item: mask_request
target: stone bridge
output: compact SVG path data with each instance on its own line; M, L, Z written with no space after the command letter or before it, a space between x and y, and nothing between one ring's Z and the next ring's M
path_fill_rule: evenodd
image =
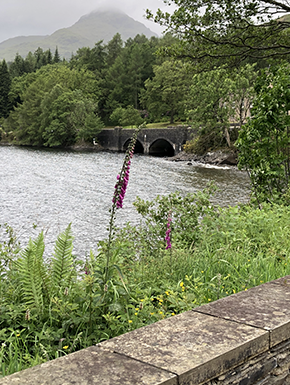
M140 131L138 135L135 150L136 153L142 153L147 155L162 156L173 156L182 151L182 148L186 141L190 139L194 131L190 127L182 126L175 126L177 127L157 128L145 128ZM104 149L113 151L124 152L126 149L132 136L133 129L124 129L121 127L116 127L114 128L102 130L98 137L98 141Z

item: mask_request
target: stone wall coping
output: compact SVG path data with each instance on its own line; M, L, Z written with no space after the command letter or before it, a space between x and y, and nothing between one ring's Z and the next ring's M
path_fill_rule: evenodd
M0 379L0 385L41 385L69 385L73 384L84 385L90 384L107 385L185 385L202 384L226 373L230 370L290 339L290 275L279 279L221 299L186 312L127 333L82 350Z

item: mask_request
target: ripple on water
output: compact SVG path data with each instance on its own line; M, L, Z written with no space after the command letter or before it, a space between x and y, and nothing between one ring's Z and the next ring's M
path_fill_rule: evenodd
M71 222L75 240L75 251L80 257L84 257L91 249L95 250L98 241L107 237L107 226L116 177L122 165L124 154L116 153L109 153L77 152L32 149L13 147L0 147L0 224L7 223L15 229L22 243L26 243L30 236L35 237L40 230L44 230L46 238L46 252L51 254L54 241L58 234ZM137 218L132 204L137 196L149 201L157 196L176 191L184 193L192 192L205 188L209 181L215 182L220 190L213 200L223 205L232 205L249 200L249 182L246 174L234 168L227 167L221 168L206 167L201 165L189 165L185 162L172 162L165 159L146 156L136 154L133 158L129 183L124 203L124 209L118 211L118 225L130 221L136 224ZM37 224L37 229L33 230L33 224Z

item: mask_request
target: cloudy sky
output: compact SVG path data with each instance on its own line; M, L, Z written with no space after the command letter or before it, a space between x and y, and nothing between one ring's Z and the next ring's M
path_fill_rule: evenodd
M82 16L103 7L109 7L121 9L130 16L146 25L153 31L160 35L162 31L160 27L152 22L147 21L144 17L146 7L154 11L160 8L170 11L170 7L164 5L163 0L12 0L6 1L2 0L0 12L0 42L16 36L41 35L51 34L58 29L71 26Z

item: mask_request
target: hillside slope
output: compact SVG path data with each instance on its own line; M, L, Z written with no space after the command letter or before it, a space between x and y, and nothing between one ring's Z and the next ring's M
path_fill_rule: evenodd
M50 48L53 54L57 45L60 56L69 59L72 54L76 52L78 48L85 47L93 47L93 45L102 39L106 44L117 32L121 34L122 39L125 41L129 38L133 38L138 34L143 34L149 38L157 35L144 25L125 14L120 11L98 11L81 17L75 24L70 27L57 30L52 34L48 36L22 36L6 40L0 44L0 60L5 59L9 61L14 59L17 52L25 58L29 51L33 52L40 46L44 51Z

